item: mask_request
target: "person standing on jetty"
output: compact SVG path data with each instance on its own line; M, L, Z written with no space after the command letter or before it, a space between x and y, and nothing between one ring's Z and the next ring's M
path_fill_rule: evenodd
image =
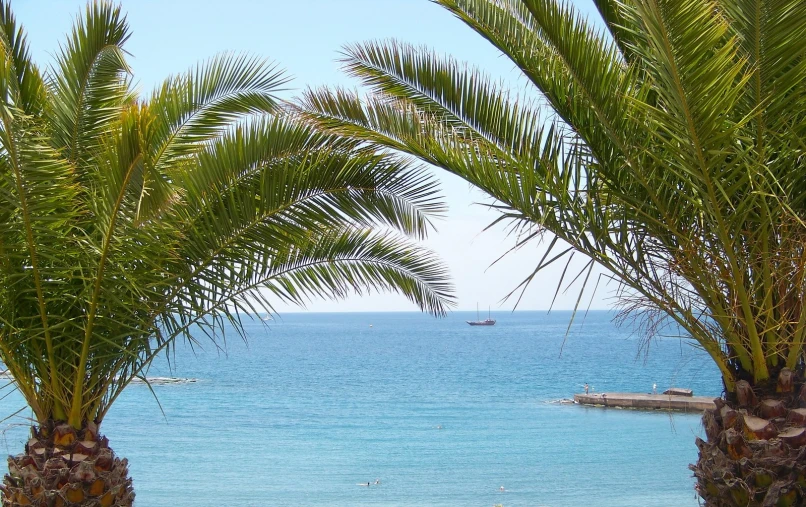
M585 383L583 387L584 387L585 394L588 394L589 392L589 384L587 383Z

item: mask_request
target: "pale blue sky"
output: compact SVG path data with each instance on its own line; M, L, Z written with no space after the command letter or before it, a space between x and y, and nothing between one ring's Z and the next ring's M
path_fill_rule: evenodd
M527 84L513 69L513 65L480 37L440 7L426 0L230 0L226 1L178 0L130 0L122 2L133 34L126 46L135 77L143 92L147 92L168 75L184 71L197 62L223 51L247 52L269 58L293 76L288 97L307 86L334 85L357 87L356 83L340 72L336 59L341 45L372 39L392 38L427 46L478 66L513 87L522 88ZM500 300L531 272L542 254L538 245L520 250L490 268L491 263L514 244L514 238L507 238L503 226L481 232L497 215L473 203L486 200L484 196L459 179L437 170L450 211L427 242L450 267L457 290L459 310L474 310L477 302L482 306L511 310L515 299L500 304ZM17 0L11 2L15 14L27 31L35 60L41 65L47 65L68 31L74 18L87 4L80 0ZM388 294L375 294L339 302L313 301L307 307L313 311L408 311L417 309L402 297ZM518 307L525 310L547 309L554 294L561 266L554 271L545 273L533 283ZM554 309L570 309L576 303L577 291L572 289L558 298ZM600 289L592 304L593 308L607 308L607 289ZM592 16L594 11L590 0L575 0L578 5ZM297 310L279 305L282 311Z

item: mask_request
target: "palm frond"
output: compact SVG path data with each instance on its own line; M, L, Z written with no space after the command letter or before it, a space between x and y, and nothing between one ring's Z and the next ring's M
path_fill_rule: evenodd
M637 27L629 23L629 20L624 11L624 3L619 0L593 0L594 4L607 27L612 37L619 48L622 57L626 62L630 63L634 61L636 57L633 51L633 47L636 43L634 36Z
M309 243L296 244L292 248L273 258L271 273L265 285L276 295L286 300L303 303L305 298L326 296L342 298L352 291L359 293L366 291L392 291L399 292L423 309L436 315L444 315L449 307L453 305L452 285L446 282L447 268L439 262L434 254L387 234L379 234L364 230L348 230L313 237Z
M441 0L437 1L504 53L537 88L549 110L526 106L475 69L427 50L393 42L360 44L346 49L344 67L374 91L368 99L342 90L308 90L297 106L300 116L323 131L357 140L381 152L398 151L457 174L489 194L511 231L529 241L553 233L552 247L520 287L524 287L545 267L580 252L609 271L621 285L617 294L627 311L672 320L713 357L730 391L737 378L751 377L761 383L784 366L804 365L803 282L806 259L797 243L803 236L804 177L800 167L806 143L801 140L804 82L802 32L806 20L794 2L633 0L595 2L609 33L598 31L569 2L525 0ZM591 281L586 271L576 275L584 287ZM559 240L570 246L553 252Z
M368 85L390 99L412 104L419 114L427 114L451 127L457 135L465 136L469 143L485 141L498 150L501 157L514 156L527 159L538 155L529 151L540 142L543 133L544 115L533 103L522 97L514 97L477 70L461 64L450 58L443 58L425 49L391 41L386 44L372 42L345 48L344 66L349 73L360 78Z
M320 134L301 124L281 118L269 118L240 127L209 146L199 156L198 163L182 176L188 213L195 229L200 220L208 220L211 227L225 227L226 223L245 224L269 214L303 234L306 230L324 227L347 220L366 226L373 224L393 227L409 235L424 237L432 219L445 211L437 193L435 180L422 169L400 160L345 145L333 137ZM243 213L247 215L230 220L226 213ZM241 203L236 207L229 205L233 201ZM217 233L210 237L227 237Z
M117 116L119 108L128 92L125 76L129 71L123 47L129 36L128 25L119 8L100 1L87 4L85 17L77 19L71 34L59 53L56 64L49 77L49 87L54 97L48 109L55 147L64 151L66 159L73 163L91 158L93 150L98 146L100 135Z
M640 134L640 119L620 113L629 108L628 99L635 97L639 99L644 89L636 84L635 75L640 69L625 65L615 44L601 33L594 32L573 7L568 4L561 6L554 1L529 3L521 0L506 0L498 3L485 0L440 0L441 4L493 44L522 71L541 93L556 114L583 138L591 152L600 160L629 156L628 149L632 144L628 137Z
M0 43L3 53L2 57L4 68L2 75L4 82L0 84L3 90L8 90L3 98L7 107L17 109L27 116L34 118L41 117L44 112L47 97L45 84L37 66L32 62L25 34L21 28L17 26L16 21L10 6L7 2L3 1L0 4Z
M279 298L302 304L310 297L342 297L351 291L395 290L428 312L442 316L453 301L446 268L409 238L423 239L444 209L434 177L410 159L389 153L377 153L361 142L317 131L286 111L275 96L287 79L272 63L246 55L223 54L167 81L146 99L130 89L123 47L129 31L120 9L103 2L89 3L49 72L40 76L7 4L0 0L0 357L40 423L58 419L80 429L87 422L99 423L132 379L143 375L157 354L169 351L177 339L198 340L205 332L214 340L224 324L243 336L240 311L268 308Z
M187 73L169 78L152 95L149 106L156 120L151 137L148 139L150 164L157 166L168 166L185 156L197 152L205 141L218 137L234 122L248 114L273 112L278 104L275 95L288 80L280 70L265 60L244 54L238 55L225 53L198 65Z

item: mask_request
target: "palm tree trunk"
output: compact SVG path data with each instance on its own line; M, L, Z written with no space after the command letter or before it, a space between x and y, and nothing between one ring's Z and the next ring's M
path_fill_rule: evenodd
M703 420L707 441L698 438L699 461L690 467L697 479L697 491L708 507L786 507L803 505L806 500L806 407L806 384L795 394L792 371L783 368L776 383L759 398L746 380L736 383L736 400L715 399L717 408L704 412Z
M131 479L128 475L128 463L126 459L117 458L109 447L107 439L98 433L98 424L86 423L81 431L77 431L69 425L49 421L32 429L32 437L25 446L25 453L8 458L9 474L5 476L2 487L2 507L34 506L39 507L129 507L133 505L134 495Z

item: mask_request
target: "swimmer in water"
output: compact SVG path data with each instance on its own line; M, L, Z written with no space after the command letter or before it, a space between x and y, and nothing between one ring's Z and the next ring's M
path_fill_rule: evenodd
M376 485L380 485L381 483L380 479L376 479L374 483Z
M504 492L505 490L504 486L502 486L504 485L500 486L499 490L500 492Z

